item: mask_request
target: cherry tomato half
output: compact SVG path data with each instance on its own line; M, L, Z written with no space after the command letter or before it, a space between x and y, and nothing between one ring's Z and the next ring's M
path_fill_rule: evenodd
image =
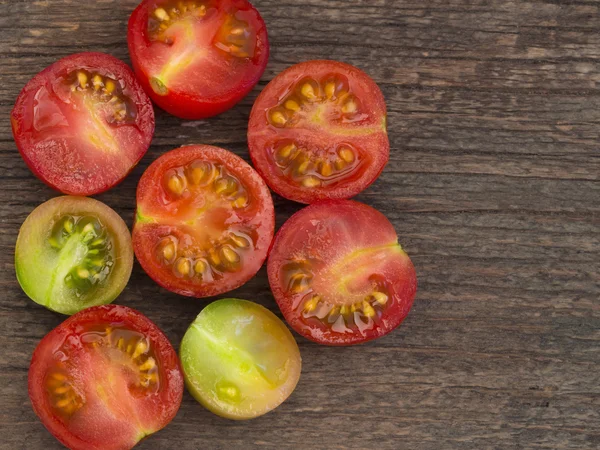
M163 428L173 419L181 404L183 389L183 378L176 352L160 329L141 313L123 306L111 305L89 308L69 318L43 338L34 352L29 371L29 394L34 410L46 428L63 444L73 450L94 450L129 449L143 438Z
M236 420L249 419L265 414L278 406L289 397L299 380L301 368L301 359L298 345L285 324L270 311L256 303L237 299L221 299L205 307L188 329L181 343L180 356L188 390L205 407L217 415Z
M274 208L268 187L256 172L243 160L227 150L205 145L193 145L170 151L156 160L141 177L137 193L137 211L133 234L134 251L144 270L160 285L179 294L197 297L213 296L237 288L253 277L263 264L274 233Z
M151 102L135 78L132 70L121 61L109 55L100 53L79 53L62 59L45 69L28 82L18 97L11 115L13 135L21 155L34 174L51 187L67 194L78 195L90 195L102 192L112 187L124 179L146 152L152 139L155 125L154 114Z
M323 202L308 206L295 214L283 225L274 240L268 263L268 277L275 298L284 316L292 328L305 337L319 343L331 345L350 345L374 339L387 334L401 323L410 310L416 293L417 283L415 270L410 259L400 245L394 228L384 215L367 205L349 200Z
M73 314L88 307L112 302L124 289L131 274L133 262L133 252L130 233L125 223L115 211L99 201L85 197L61 196L50 200L37 207L27 218L20 229L15 250L15 267L18 280L23 290L32 300L54 311L65 314Z
M284 197L302 203L311 203L325 199L343 199L352 197L368 187L380 174L389 158L389 144L386 128L386 107L382 93L374 81L359 69L344 63L318 60L301 63L289 68L273 79L257 98L251 113L248 132L250 155L257 170L273 190Z
M247 0L197 0L189 1L167 0L144 0L133 13L129 21L128 32L129 49L134 69L144 88L158 106L178 117L188 119L199 119L216 115L229 109L247 95L263 74L268 60L269 48L265 24L257 10Z

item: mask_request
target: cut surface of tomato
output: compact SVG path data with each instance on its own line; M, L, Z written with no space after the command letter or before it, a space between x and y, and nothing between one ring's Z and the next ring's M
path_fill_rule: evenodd
M123 62L109 55L100 53L80 53L63 58L36 75L21 92L11 113L11 120L14 139L23 158L34 174L51 187L67 194L78 195L91 195L105 191L120 182L133 168L147 151L153 136L155 123L152 104L135 77L133 71Z
M317 60L305 62L292 66L274 78L260 94L252 109L248 131L248 139L250 155L257 170L273 190L284 197L302 203L311 203L325 199L343 199L352 197L368 187L380 174L389 158L389 144L386 128L386 109L383 95L375 82L359 69L350 65L334 61Z
M179 294L196 297L212 296L237 288L253 277L263 264L274 233L274 210L271 196L267 186L257 173L243 160L227 150L207 145L193 145L170 151L156 160L141 177L137 193L137 211L133 234L134 251L144 270L160 285Z
M180 356L188 390L200 403L215 414L232 419L250 419L265 414L278 406L290 396L300 378L301 360L298 346L285 324L270 311L258 304L244 300L234 299L221 299L205 307L188 329L181 343Z
M247 0L196 0L183 2L175 0L144 0L131 15L128 28L128 45L134 68L144 88L156 104L173 115L188 119L198 119L213 116L229 109L247 95L263 74L268 60L269 48L265 24L257 10Z
M268 261L268 275L271 288L282 313L292 328L305 337L319 343L331 345L350 345L374 339L389 333L403 321L413 304L417 286L416 273L411 261L400 245L394 228L385 216L370 206L350 200L318 202L297 212L284 224L275 237Z
M129 449L142 439L166 426L179 410L183 391L183 378L177 355L167 338L154 323L137 311L121 306L110 305L89 308L71 317L45 336L34 351L29 371L29 394L34 410L46 428L64 445L75 450L94 450Z
M99 201L85 197L64 196L51 199L36 208L27 218L20 229L15 250L15 267L18 281L26 294L37 303L59 313L72 314L91 306L110 303L122 292L130 277L133 263L133 252L130 233L125 223L115 211Z

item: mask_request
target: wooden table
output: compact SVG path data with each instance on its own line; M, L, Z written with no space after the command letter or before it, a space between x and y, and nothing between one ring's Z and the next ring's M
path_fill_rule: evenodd
M243 449L263 447L281 449L598 449L600 441L600 3L592 0L469 1L465 0L255 0L268 27L273 54L262 81L239 106L213 119L187 122L157 111L157 132L149 153L122 185L98 197L119 212L131 226L137 181L149 163L166 151L187 143L206 143L225 147L248 159L245 134L250 109L259 91L280 71L297 62L319 58L339 59L361 67L379 83L388 102L391 160L376 184L356 198L383 211L393 222L419 273L419 290L414 307L401 328L381 340L352 348L324 348L298 337L304 363L301 381L290 399L274 412L253 421L231 422L210 414L186 394L179 414L168 427L140 444L141 449ZM128 61L125 24L137 0L0 0L0 148L1 156L0 287L0 449L48 449L61 448L33 414L27 394L27 374L30 356L38 341L65 318L33 304L21 291L14 275L13 252L19 226L35 207L56 194L35 178L19 156L10 133L9 112L21 88L36 73L62 56L85 50L106 52ZM185 330L207 301L183 298L158 288L136 263L130 283L117 302L141 310L158 324L177 347ZM230 295L260 302L279 314L263 269L256 278ZM301 206L275 196L278 227Z

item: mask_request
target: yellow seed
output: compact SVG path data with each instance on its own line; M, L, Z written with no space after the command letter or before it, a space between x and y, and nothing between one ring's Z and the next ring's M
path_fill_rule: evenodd
M131 354L133 351L134 347L133 346L133 342L132 344L131 340L127 346L126 353Z
M333 169L331 163L327 161L325 161L320 164L319 171L320 174L326 177L330 177L333 172Z
M66 398L66 399L59 400L56 404L57 407L62 409L63 408L64 408L71 403L71 399L70 398Z
M123 337L119 338L116 345L119 350L124 350L125 346L125 342Z
M183 192L184 188L184 184L181 178L177 175L172 175L174 176L171 176L168 182L168 188L174 193L178 195L179 195Z
M381 292L375 291L371 294L375 301L381 305L385 305L386 304L388 300L388 296Z
M347 101L342 108L342 112L346 114L349 114L354 113L357 111L357 107L356 103L352 100Z
M77 75L78 81L81 88L86 88L87 86L88 79L87 75L83 72L78 72Z
M182 258L177 262L176 269L181 275L188 275L190 271L191 267L191 264L189 260L185 258Z
M141 365L139 366L139 370L142 371L147 371L153 369L156 365L154 358L150 357Z
M229 247L223 247L222 252L222 253L226 260L230 263L235 263L239 261L240 259L239 255Z
M302 184L304 187L311 188L319 186L322 182L317 178L312 176L308 176L310 177L307 177L302 180Z
M89 233L93 231L93 225L91 223L87 223L82 230L83 235L84 234Z
M349 314L351 309L348 305L344 305L340 307L340 314L345 315Z
M174 257L175 253L175 248L174 244L171 242L169 243L163 247L163 256L166 260L170 260Z
M213 266L218 266L221 264L221 260L218 254L215 249L211 248L209 252L209 254L210 260Z
M300 110L301 109L299 104L295 101L290 99L291 100L287 100L284 105L286 109L296 112Z
M232 202L232 206L235 208L241 208L246 206L248 202L246 195L242 195L238 197Z
M300 175L303 175L308 169L310 165L310 160L305 160L299 165L297 169L297 173Z
M340 171L344 169L346 166L347 165L345 161L341 159L337 159L334 165L335 165L336 170Z
M192 184L199 184L204 176L206 171L203 167L194 167L190 172L190 176Z
M312 297L312 298L305 302L304 307L304 311L307 312L311 312L315 310L321 300L320 296L317 295Z
M305 83L301 88L301 91L302 95L311 100L315 98L317 98L316 97L313 86L309 83Z
M65 385L59 387L54 390L55 394L60 395L65 393L69 391L71 386Z
M332 317L336 316L337 315L340 313L340 307L338 306L334 306L329 313L329 316Z
M78 277L83 279L88 278L90 274L88 270L83 268L81 268L77 270L77 273Z
M338 151L339 156L347 163L351 163L355 160L355 156L353 151L349 148L345 147L341 147Z
M104 243L104 239L103 238L99 238L91 242L90 246L94 247L97 246L98 246Z
M303 273L298 273L293 275L290 279L289 286L289 290L293 293L301 293L309 288L309 276Z
M148 346L144 340L143 339L138 342L132 355L132 358L135 359L137 358L148 350Z
M298 148L293 143L287 145L283 147L278 151L278 155L282 158L287 159L292 153L294 151Z
M231 238L231 239L236 246L240 248L248 248L249 244L248 240L240 236L233 234L232 233Z
M107 80L104 87L105 91L109 94L112 94L115 90L116 86L114 82L111 80Z
M363 300L362 308L364 313L367 317L371 317L375 316L375 311L371 305L368 302L364 301Z
M195 272L200 274L204 273L206 269L206 265L204 261L200 260L199 260L195 262L194 268Z
M165 10L166 9L161 8L157 8L154 13L156 17L157 18L161 21L165 21L169 20L169 16Z
M219 194L227 190L232 188L233 181L223 178L219 179L215 182L215 187L214 189L217 194Z
M66 220L64 223L63 227L66 232L70 234L71 232L72 234L74 223L70 220Z
M331 82L329 83L327 83L325 87L325 93L328 99L331 99L335 94L335 87L336 89L335 83Z
M55 380L62 381L66 380L66 376L60 373L56 373L52 374L52 376Z
M282 112L278 111L276 111L271 114L271 118L272 122L278 125L283 126L286 124L287 120L285 116Z
M94 88L94 90L98 91L102 86L102 77L98 74L93 77L92 81Z

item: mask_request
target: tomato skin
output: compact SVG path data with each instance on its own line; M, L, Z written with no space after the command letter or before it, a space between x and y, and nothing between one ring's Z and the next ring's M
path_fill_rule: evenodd
M89 308L72 316L50 332L40 341L33 354L29 370L28 383L29 395L34 411L48 430L63 444L73 450L95 450L130 449L142 438L165 427L175 416L181 403L184 385L182 372L179 360L175 351L167 338L156 325L138 311L120 305L106 305ZM46 376L56 362L52 353L68 340L74 341L81 351L85 352L81 343L77 344L79 335L89 327L98 324L118 324L142 334L150 341L161 364L161 387L157 393L138 399L137 416L139 424L121 423L116 418L103 424L97 424L98 417L77 418L79 422L88 434L88 439L83 438L69 429L69 424L54 412L50 404L45 384ZM94 430L100 426L102 431L98 434ZM119 396L111 398L120 402ZM133 421L133 416L125 418Z
M176 90L170 89L168 95L159 95L152 88L150 82L149 65L156 63L152 48L153 43L150 38L148 31L148 18L152 10L162 3L156 0L143 0L133 12L129 19L127 39L133 67L140 83L155 104L170 114L183 119L197 120L215 116L228 110L241 101L253 88L257 84L265 70L268 62L270 52L266 26L258 11L246 0L222 0L218 2L218 8L225 11L236 9L242 11L251 11L255 16L254 25L256 29L257 43L257 55L250 59L243 75L239 77L236 85L230 86L227 92L217 95L204 95L194 92L190 88L186 90Z
M252 108L247 135L250 154L253 164L272 190L287 199L301 203L308 204L330 199L348 199L368 188L380 175L388 161L390 148L387 133L387 116L385 100L381 91L375 82L362 70L342 62L326 60L312 60L293 65L276 76L260 93ZM300 128L291 127L275 128L268 124L268 112L279 105L293 90L293 85L308 77L318 81L325 79L332 74L340 74L348 79L349 86L360 102L366 118L356 122L342 124L325 120L317 124L305 124ZM296 140L304 145L325 148L337 143L346 142L363 149L363 155L366 159L365 165L345 181L329 186L305 187L283 175L281 170L274 162L268 150L276 141L285 138Z
M224 149L207 145L189 145L167 152L150 165L140 180L137 192L137 211L132 236L134 252L143 269L159 285L173 292L190 297L202 298L217 295L240 287L256 274L264 262L274 234L275 219L272 198L267 186L254 169L241 158ZM188 207L178 201L166 206L162 202L165 195L161 182L163 175L173 168L188 164L196 160L207 161L219 163L246 185L253 200L245 223L255 228L257 235L254 251L243 257L243 270L227 274L219 280L194 284L187 279L176 277L170 269L162 265L153 253L153 249L160 238L167 234L178 235L185 232L167 223L170 218ZM161 225L149 224L147 218L152 222L159 219L167 221ZM187 200L193 205L193 197ZM228 224L226 219L221 225Z
M417 288L417 281L415 269L410 259L397 243L397 236L393 226L384 215L370 206L351 200L317 202L297 212L280 228L273 241L267 266L269 282L274 296L286 320L295 331L308 339L321 344L336 346L344 346L366 342L384 336L400 325L412 307ZM316 259L326 262L313 274L315 279L322 278L321 286L329 284L337 288L337 281L326 270L348 255L359 253L365 249L390 247L389 253L381 253L385 258L383 263L376 265L377 259L362 261L367 267L373 263L372 273L367 268L363 272L387 279L389 301L383 314L374 327L363 332L343 333L334 332L330 327L312 319L305 319L297 305L299 299L285 289L285 281L282 272L283 265L291 260ZM360 257L356 261L357 266L350 276L361 272ZM323 294L315 290L314 294Z
M65 194L87 196L101 193L121 182L139 162L146 152L151 142L155 126L154 112L150 100L137 81L133 72L125 63L107 54L87 52L68 56L52 64L30 80L18 96L11 114L11 122L13 134L18 150L31 171L42 181L50 187ZM123 131L118 135L121 154L113 159L108 159L100 163L101 171L96 167L86 167L90 163L78 155L67 139L60 138L36 143L32 136L35 96L40 88L52 88L51 84L57 77L81 68L90 69L107 75L111 75L125 83L128 94L136 105L137 111L135 126L140 132L132 133Z

